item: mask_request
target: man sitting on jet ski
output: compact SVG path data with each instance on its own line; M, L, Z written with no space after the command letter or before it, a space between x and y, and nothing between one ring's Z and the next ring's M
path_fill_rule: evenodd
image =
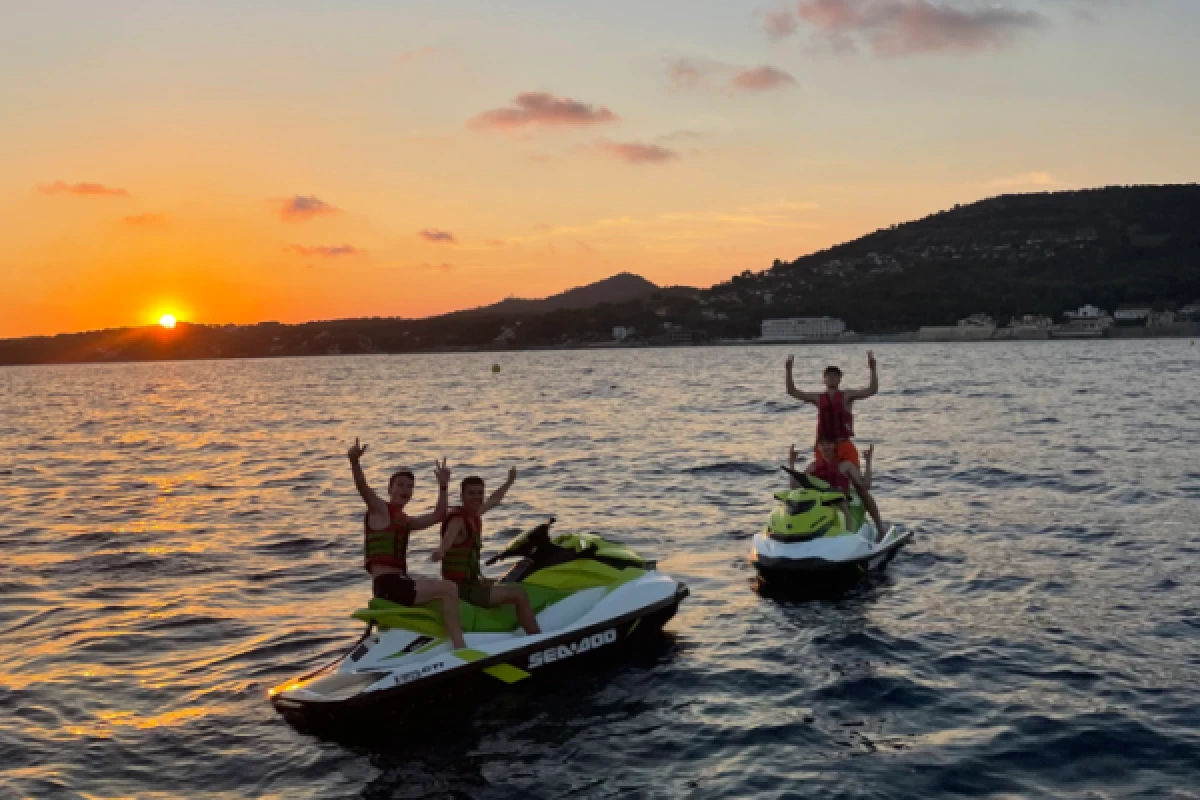
M857 492L876 527L876 541L881 540L886 531L876 503L871 493L871 468L874 446L869 447L864 455L865 467L862 472L854 463L838 459L838 443L833 437L822 435L817 439L816 448L819 457L813 460L805 469L805 473L820 479L836 490L842 492L848 496L852 487ZM795 468L797 454L794 444L789 451L789 467ZM791 489L799 488L796 479L791 478ZM850 518L848 505L843 509L846 519Z
M469 476L461 482L461 506L450 510L442 524L442 542L432 555L433 561L442 561L442 577L457 584L459 598L475 606L490 607L508 604L513 605L522 628L530 635L541 633L525 590L517 585L496 585L495 581L483 577L480 564L483 527L482 516L500 503L517 478L516 468L510 468L506 482L484 501L485 485L483 479L477 476Z
M368 448L357 440L348 452L355 484L368 509L364 516L364 566L371 576L374 596L405 606L414 606L434 600L441 600L447 635L456 649L465 648L459 612L457 587L450 580L412 579L407 575L406 554L410 532L429 528L446 517L449 478L451 473L445 461L435 463L434 473L439 485L439 497L435 509L431 513L411 518L403 511L413 494L415 478L410 470L401 470L394 473L388 483L389 500L385 503L368 485L359 460Z

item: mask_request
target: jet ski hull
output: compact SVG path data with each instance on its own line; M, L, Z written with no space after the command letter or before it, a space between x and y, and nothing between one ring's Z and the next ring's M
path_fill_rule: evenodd
M446 668L453 658L432 659L421 665L415 678L412 672L399 674L396 684L361 692L342 699L305 699L288 684L272 691L271 702L285 720L301 731L336 737L377 730L385 725L389 732L402 733L411 726L418 732L433 723L461 718L487 699L515 683L524 686L556 673L587 672L598 662L660 635L664 625L674 616L689 590L682 584L675 584L674 594L636 610L554 633L519 639L516 646L460 666ZM344 659L325 674L332 674Z
M794 544L780 543L761 533L754 537L750 559L762 579L769 584L799 588L838 588L852 585L870 573L884 570L899 551L912 540L913 532L893 528L879 545L875 545L859 534L854 534Z

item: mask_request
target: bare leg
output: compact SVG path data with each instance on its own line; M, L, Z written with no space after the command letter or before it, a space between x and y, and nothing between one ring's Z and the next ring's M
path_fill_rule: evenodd
M874 499L870 492L862 491L860 496L875 525L877 532L875 541L880 542L887 532Z
M880 541L887 533L876 503L869 490L869 486L863 476L851 462L841 462L839 467L849 478L854 485L867 511L870 515L875 525L877 531L875 541Z
M533 635L541 632L526 593L523 589L513 586L496 586L491 589L489 600L493 605L510 604L514 606L518 618L522 627L527 634Z
M455 649L462 649L466 647L462 629L457 588L453 582L445 580L430 580L422 579L414 581L416 589L416 603L421 604L435 599L441 601L445 629Z

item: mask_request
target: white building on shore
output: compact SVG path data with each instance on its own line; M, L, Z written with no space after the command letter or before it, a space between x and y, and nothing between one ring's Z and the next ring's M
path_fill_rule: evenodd
M827 317L818 318L797 318L764 320L761 324L761 338L765 341L815 341L836 339L847 331L843 320Z
M1099 338L1106 335L1106 331L1114 325L1114 318L1104 310L1092 305L1085 305L1074 311L1068 311L1063 314L1068 323L1053 330L1053 338Z

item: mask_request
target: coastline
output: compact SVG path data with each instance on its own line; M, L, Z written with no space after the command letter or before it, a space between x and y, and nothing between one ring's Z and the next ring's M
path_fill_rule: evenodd
M850 334L834 339L774 340L755 339L739 340L713 340L690 342L618 342L574 343L520 347L446 347L423 349L350 353L332 352L319 353L236 356L211 356L191 358L161 358L68 360L27 363L0 363L0 368L123 364L277 360L340 357L537 352L746 347L788 345L797 347L863 344L977 345L1024 343L1036 344L1142 340L1200 339L1200 323L1192 323L1188 331L1174 330L1161 332L1144 328L1116 328L1101 337L1039 338L942 339L938 340L920 339L917 331L892 334Z

